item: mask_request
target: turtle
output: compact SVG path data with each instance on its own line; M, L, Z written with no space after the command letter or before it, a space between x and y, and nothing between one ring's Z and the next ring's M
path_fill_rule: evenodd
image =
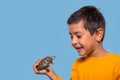
M53 62L52 62L55 58L55 56L48 56L44 58L43 58L41 62L36 66L36 68L38 71L41 70L45 69L48 73L49 71L50 70L46 68L51 64L49 63L53 64Z

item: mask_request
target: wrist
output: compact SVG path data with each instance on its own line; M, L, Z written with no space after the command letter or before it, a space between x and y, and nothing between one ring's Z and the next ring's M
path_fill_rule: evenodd
M53 70L49 72L48 71L47 75L50 79L51 80L57 80L57 75Z

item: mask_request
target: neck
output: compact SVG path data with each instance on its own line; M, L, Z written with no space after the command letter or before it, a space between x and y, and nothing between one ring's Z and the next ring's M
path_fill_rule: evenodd
M96 47L94 51L89 55L87 56L94 57L99 57L107 55L109 52L105 50L102 46L102 44L100 44L100 45Z

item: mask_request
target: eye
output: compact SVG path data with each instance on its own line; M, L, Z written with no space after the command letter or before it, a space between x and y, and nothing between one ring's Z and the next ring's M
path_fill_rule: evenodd
M73 37L74 36L70 35L70 38L73 39Z
M82 35L77 35L77 39L78 37L80 40L81 36Z

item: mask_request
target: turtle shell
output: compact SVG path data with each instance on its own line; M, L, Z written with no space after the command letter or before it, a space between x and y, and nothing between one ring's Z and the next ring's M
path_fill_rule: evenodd
M36 67L37 70L42 70L45 69L48 73L48 70L46 68L51 64L49 63L53 63L52 62L55 58L55 56L48 56L42 59L42 60Z

